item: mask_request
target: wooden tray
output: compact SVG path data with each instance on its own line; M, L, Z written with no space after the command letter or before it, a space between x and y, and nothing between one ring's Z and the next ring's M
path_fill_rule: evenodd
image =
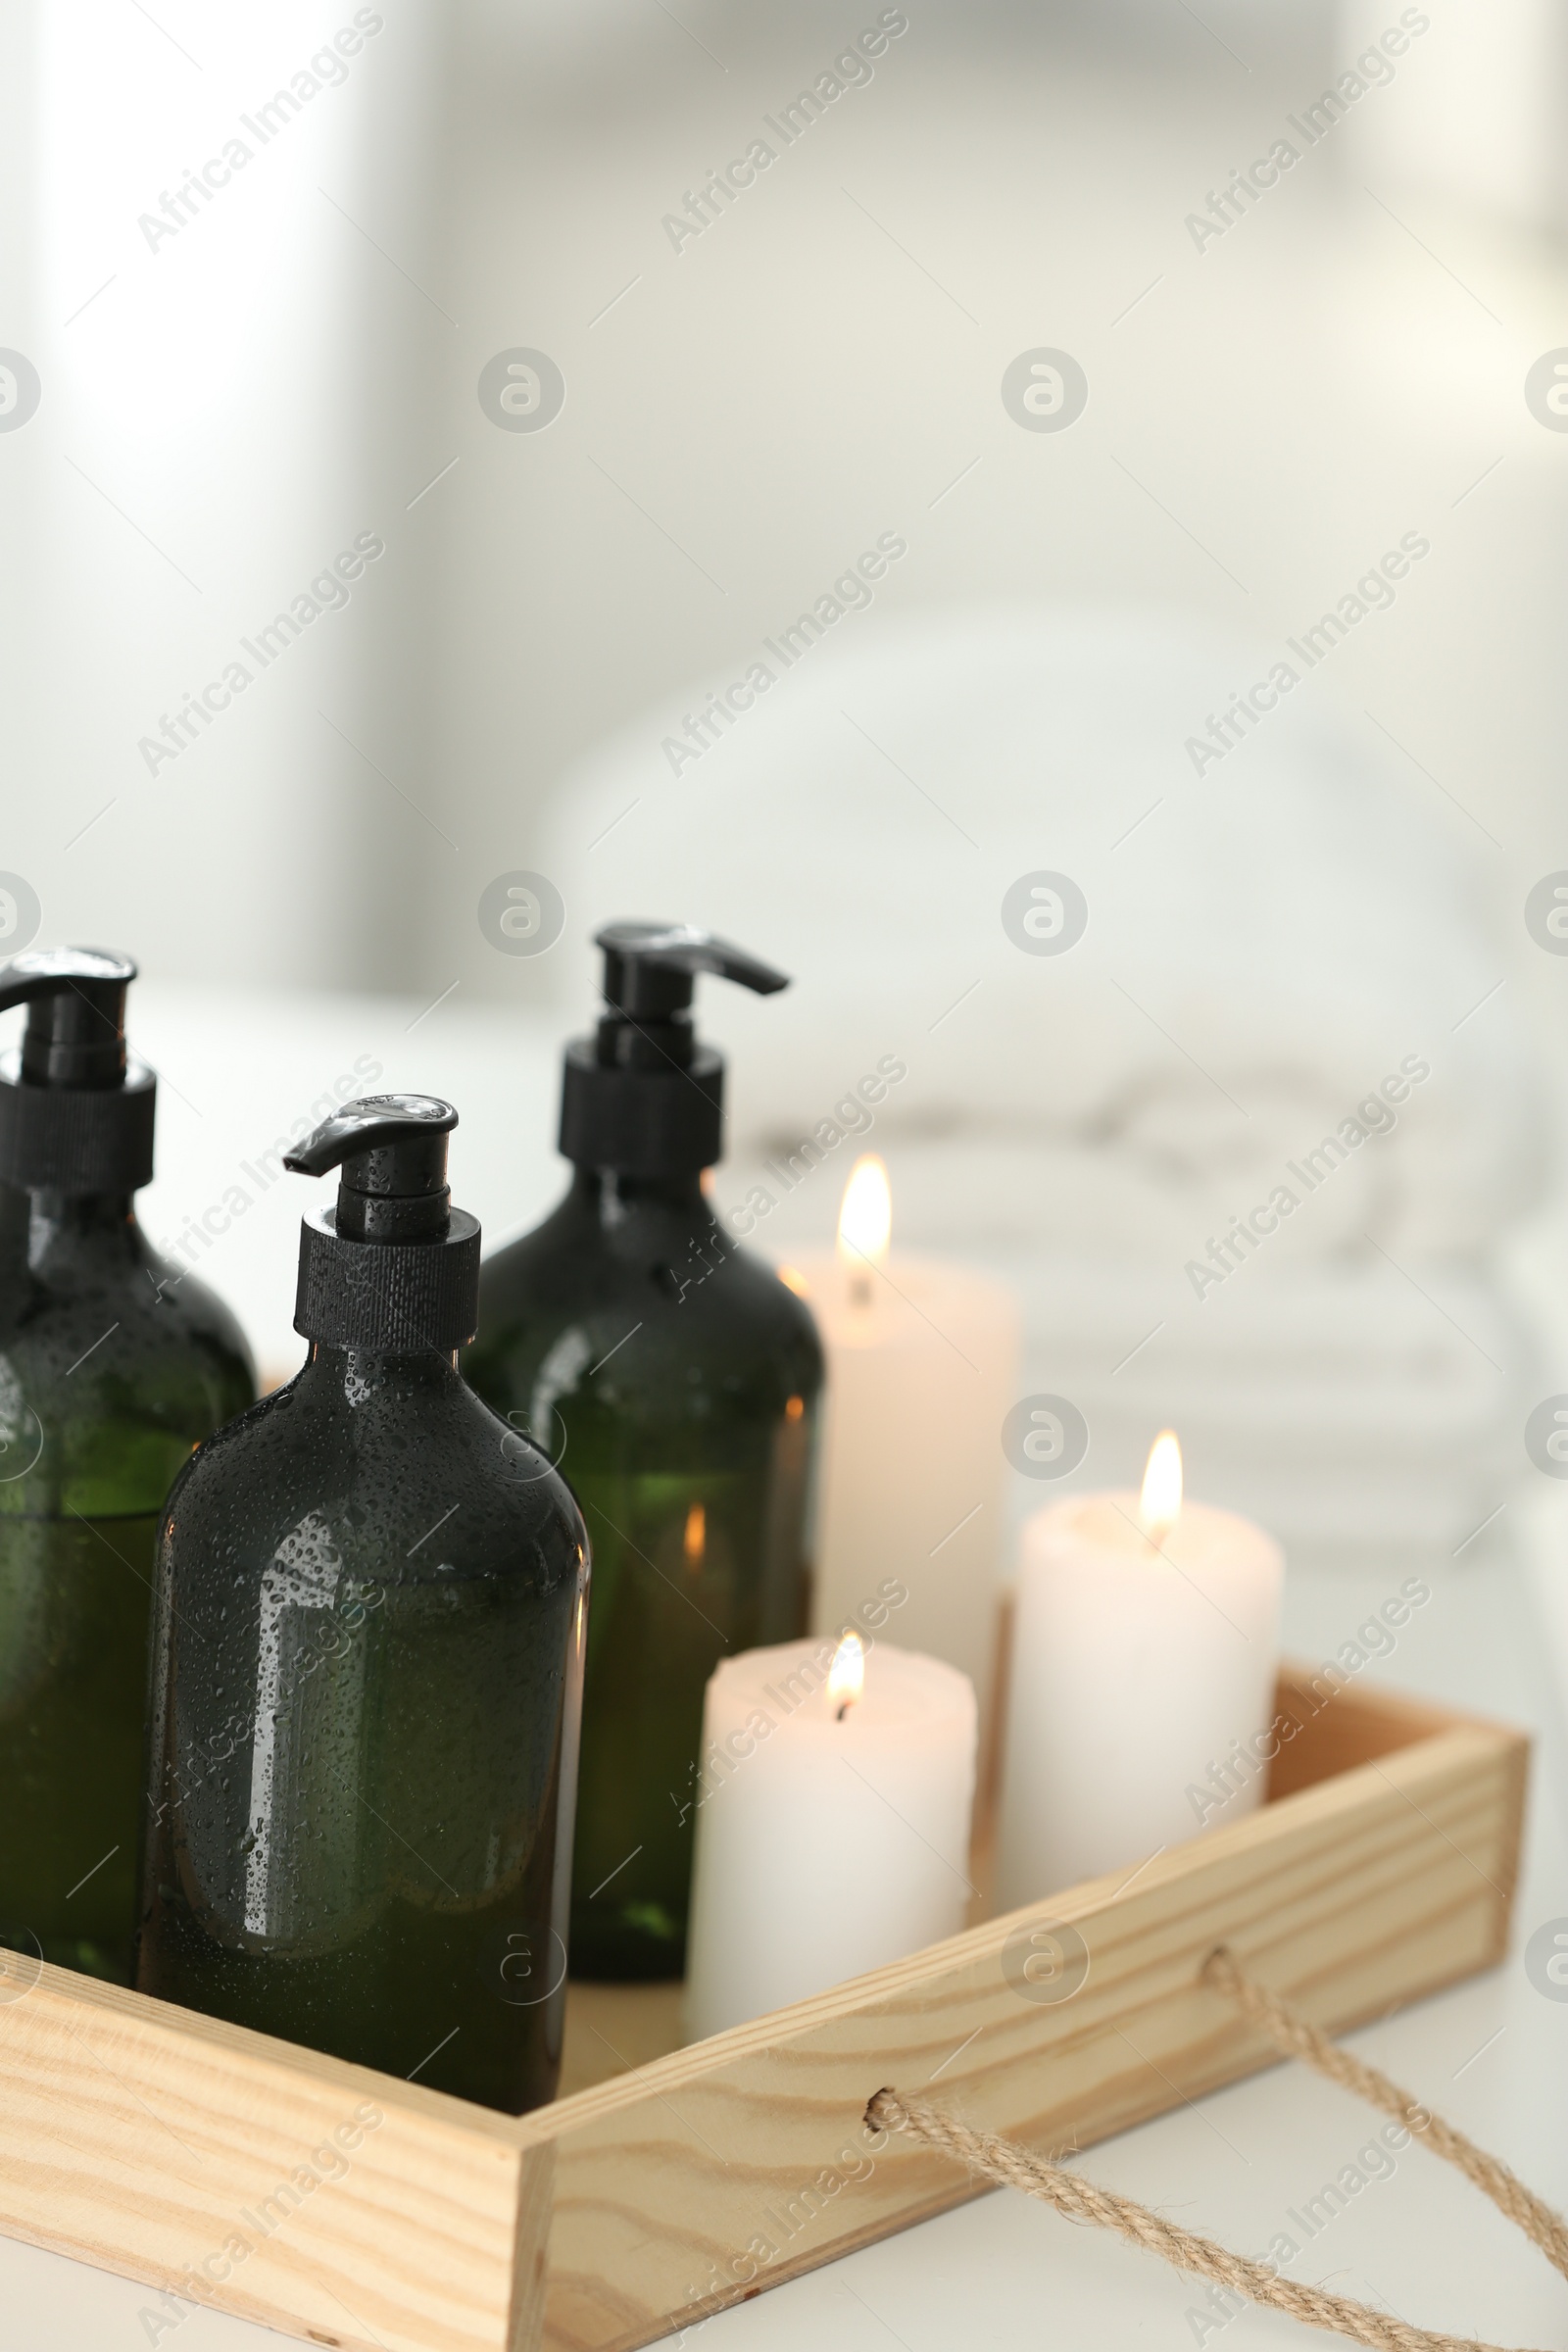
M1268 1803L1251 1817L1153 1858L1129 1881L1090 1882L763 2019L679 2051L672 1989L574 1988L566 2079L589 2084L519 2120L51 1967L0 2011L0 2230L148 2282L143 2330L156 2344L197 2299L320 2344L396 2352L622 2352L977 2193L936 2154L866 2132L862 2109L880 2085L919 2090L934 2079L966 2119L1044 2147L1090 2143L1271 2062L1271 2054L1197 1974L1220 1939L1323 2026L1337 2032L1499 1961L1507 1945L1529 1747L1517 1732L1350 1686L1329 1699L1287 1673L1279 1701L1303 1727L1276 1763Z

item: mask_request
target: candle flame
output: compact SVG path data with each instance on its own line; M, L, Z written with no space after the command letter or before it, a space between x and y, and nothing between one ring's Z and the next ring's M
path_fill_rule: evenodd
M847 1631L841 1640L830 1666L827 1684L827 1700L839 1721L843 1720L850 1707L860 1699L863 1690L866 1651L860 1638L853 1631Z
M686 1518L683 1544L684 1555L689 1568L696 1569L702 1564L706 1547L706 1506L700 1501L691 1504Z
M851 1171L843 1198L838 1229L838 1255L848 1267L864 1272L868 1264L878 1265L887 1257L891 1231L891 1194L886 1164L878 1153L866 1153L858 1158Z
M1183 1465L1179 1442L1174 1432L1168 1429L1158 1434L1149 1453L1138 1514L1143 1531L1156 1546L1162 1545L1180 1516L1183 1493Z

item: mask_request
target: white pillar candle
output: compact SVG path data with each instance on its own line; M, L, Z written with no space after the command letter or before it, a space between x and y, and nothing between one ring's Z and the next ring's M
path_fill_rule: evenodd
M1066 1498L1037 1513L1023 1529L1014 1614L996 1888L998 1910L1016 1908L1088 1878L1135 1866L1150 1855L1248 1811L1263 1796L1274 1695L1284 1561L1276 1541L1241 1516L1181 1498L1179 1447L1167 1432L1152 1453L1144 1494L1103 1493Z
M976 1749L975 1695L967 1679L941 1661L878 1643L868 1651L853 1634L840 1642L804 1641L752 1651L721 1662L707 1687L685 2003L686 2038L695 2040L800 1999L960 1931L970 1893L968 1846Z
M1017 1393L1021 1314L1012 1293L967 1267L888 1250L891 1211L884 1163L868 1154L856 1164L846 1191L838 1252L797 1259L783 1272L802 1290L816 1319L827 1361L812 1631L835 1639L883 1577L897 1576L908 1592L896 1623L899 1643L949 1662L969 1677L985 1707L994 1669L999 1556L1004 1525L1006 1467L999 1433Z

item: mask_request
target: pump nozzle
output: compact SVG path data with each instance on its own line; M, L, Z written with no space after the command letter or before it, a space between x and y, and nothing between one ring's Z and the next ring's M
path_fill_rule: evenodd
M559 1148L577 1164L632 1175L686 1177L713 1164L721 1154L723 1060L695 1038L690 1015L697 974L709 972L766 995L789 986L788 976L736 946L693 925L619 920L596 932L595 943L605 954L603 989L606 1007L593 1038L572 1043L566 1051Z
M125 1074L124 1019L127 985L138 973L133 959L111 952L80 947L23 953L0 965L0 1010L25 1003L30 1006L23 1050L22 1078L27 1084L105 1088L122 1085Z
M474 1217L452 1207L446 1177L448 1137L460 1122L455 1107L437 1098L390 1094L350 1101L283 1157L289 1171L317 1177L341 1169L335 1204L309 1213L302 1224L295 1328L314 1340L368 1348L457 1348L472 1339L476 1323L480 1229Z
M0 1061L0 1181L22 1190L56 1190L69 1194L134 1192L151 1178L156 1081L153 1072L127 1060L124 1032L126 991L138 968L129 956L93 948L63 948L23 953L0 965L0 1010L26 1003L29 1011L21 1052Z
M696 975L705 972L723 977L766 996L789 986L789 977L743 950L692 925L620 920L596 932L594 944L605 952L604 994L610 1007L633 1020L663 1020L692 1004Z
M459 1123L457 1110L437 1098L391 1095L360 1099L347 1104L283 1158L289 1171L319 1177L337 1166L342 1170L336 1209L336 1230L340 1236L368 1242L415 1240L445 1233L451 1200L446 1183L447 1138Z

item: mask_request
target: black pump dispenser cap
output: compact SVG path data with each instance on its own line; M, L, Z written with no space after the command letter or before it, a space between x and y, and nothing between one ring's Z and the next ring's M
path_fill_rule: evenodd
M565 1054L560 1137L560 1151L576 1164L637 1177L690 1176L715 1163L721 1155L723 1061L717 1053L696 1040L690 1014L698 973L714 973L766 996L787 987L789 977L743 950L691 925L620 920L597 932L594 942L605 954L604 982L606 1008L593 1037L568 1044Z
M127 1057L124 1035L126 991L138 968L128 956L88 947L24 952L0 965L0 1010L26 1003L28 1013L22 1049L0 1058L0 1182L24 1191L50 1190L69 1195L132 1193L152 1179L156 1075Z
M452 1207L446 1180L447 1138L459 1123L457 1110L437 1098L390 1095L359 1099L344 1105L283 1159L292 1172L319 1176L336 1167L341 1171L336 1201L302 1220L295 1328L314 1341L401 1353L431 1347L446 1353L472 1341L477 1323L480 1227L471 1214Z

